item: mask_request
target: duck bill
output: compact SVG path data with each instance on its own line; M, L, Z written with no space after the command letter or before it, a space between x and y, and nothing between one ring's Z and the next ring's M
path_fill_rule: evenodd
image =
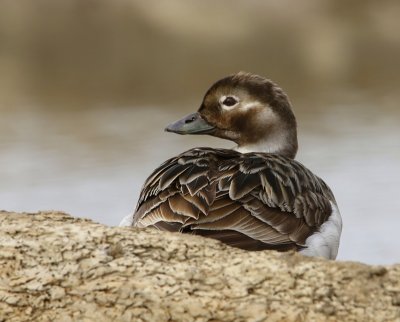
M187 134L206 134L210 133L214 130L214 126L210 125L207 121L204 120L198 112L186 116L183 118L175 122L168 125L165 129L165 131L184 135Z

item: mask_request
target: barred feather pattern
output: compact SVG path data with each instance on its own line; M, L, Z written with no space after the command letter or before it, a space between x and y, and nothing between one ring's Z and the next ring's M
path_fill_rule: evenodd
M175 231L194 234L217 239L229 245L248 250L256 250L273 249L285 251L290 249L299 250L304 249L306 239L318 230L321 225L327 221L332 212L331 201L335 203L333 194L327 185L319 178L297 161L276 154L260 153L249 153L243 154L232 150L204 148L194 148L166 161L150 175L143 187L133 219L133 226L142 227L150 226L162 230Z

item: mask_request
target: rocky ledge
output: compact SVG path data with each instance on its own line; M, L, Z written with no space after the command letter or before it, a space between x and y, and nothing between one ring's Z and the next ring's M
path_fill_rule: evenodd
M216 241L200 237L128 228L109 227L84 219L79 219L60 212L43 212L35 214L0 212L0 321L222 321L400 321L400 264L384 267L348 262L338 262L308 258L293 253L259 252L247 252L228 247Z

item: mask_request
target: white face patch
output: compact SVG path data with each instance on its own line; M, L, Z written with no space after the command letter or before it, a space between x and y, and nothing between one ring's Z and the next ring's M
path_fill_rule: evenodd
M220 105L224 110L228 110L228 111L233 109L236 108L239 102L239 98L237 96L231 95L224 95L220 97L219 101Z
M244 104L242 104L241 109L245 110L249 110L256 107L260 106L260 103L256 101L255 102L251 102Z
M233 95L224 95L220 97L219 102L220 105L224 110L229 111L238 108L245 111L250 110L254 108L259 107L262 105L259 101L249 101L245 100L241 101L240 100L237 96Z

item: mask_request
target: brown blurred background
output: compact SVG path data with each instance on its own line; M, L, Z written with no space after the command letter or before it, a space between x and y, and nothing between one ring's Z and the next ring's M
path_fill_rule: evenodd
M226 142L204 137L191 138L167 135L162 132L164 125L197 108L205 91L211 83L224 76L241 70L253 72L275 80L289 94L299 120L300 148L298 159L328 182L336 194L345 224L339 258L376 263L400 262L399 246L400 210L399 186L400 136L399 88L400 80L400 2L396 0L380 1L364 0L340 2L332 0L280 1L140 0L35 0L0 0L0 160L0 208L15 210L59 209L114 225L125 215L133 211L142 182L155 166L172 155L195 145L233 146Z
M197 97L211 81L238 70L253 71L273 78L291 93L301 99L313 101L315 96L337 100L342 93L356 90L376 101L397 95L400 76L399 60L400 54L400 1L348 1L344 2L309 0L298 3L289 0L277 1L192 1L74 0L54 1L48 0L24 1L2 0L0 10L0 78L1 102L9 105L21 103L46 105L91 106L110 104L174 104Z

